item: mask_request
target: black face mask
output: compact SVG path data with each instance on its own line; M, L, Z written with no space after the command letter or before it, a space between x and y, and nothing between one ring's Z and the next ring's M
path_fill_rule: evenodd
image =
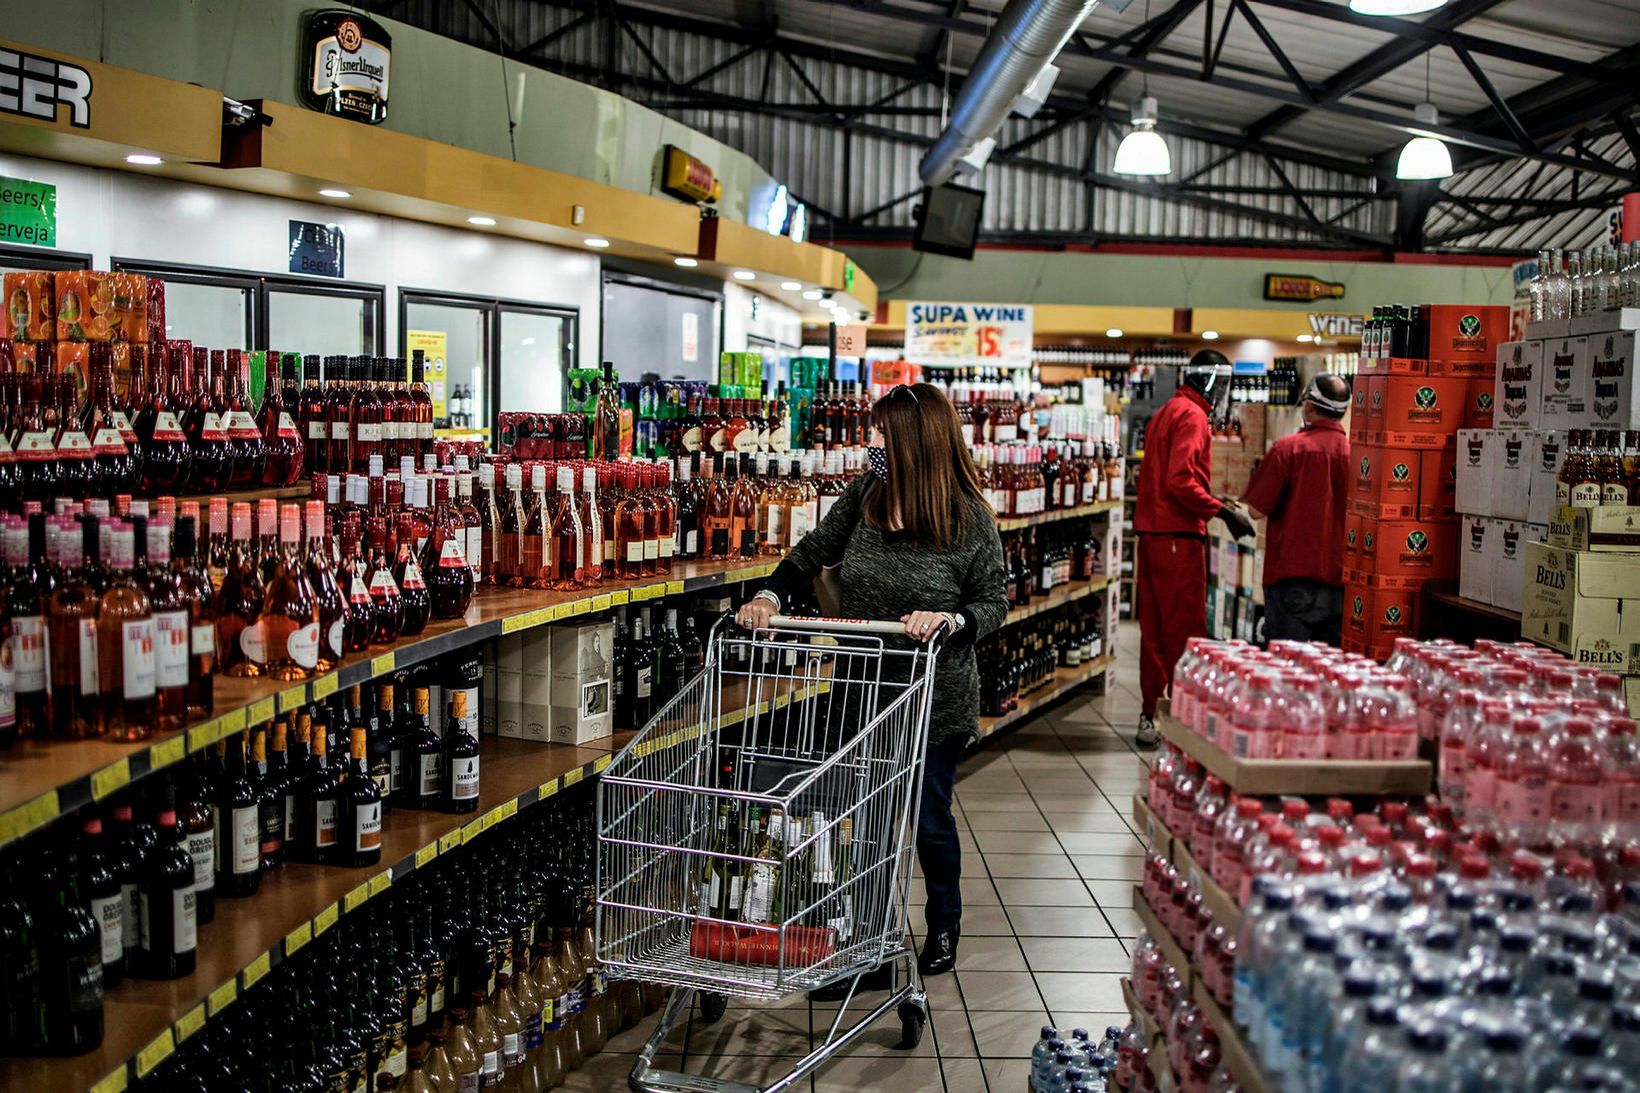
M887 456L884 448L880 446L868 446L865 450L869 468L879 479L885 483L889 480Z

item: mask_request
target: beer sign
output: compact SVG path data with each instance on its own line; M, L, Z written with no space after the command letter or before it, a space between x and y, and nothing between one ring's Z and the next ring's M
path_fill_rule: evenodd
M379 23L357 12L331 9L308 13L305 24L299 96L303 104L314 110L376 125L387 118L391 36Z

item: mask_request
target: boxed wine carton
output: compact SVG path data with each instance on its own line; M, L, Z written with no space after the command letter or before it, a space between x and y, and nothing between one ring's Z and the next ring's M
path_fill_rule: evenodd
M1494 425L1503 428L1530 429L1539 427L1541 420L1542 378L1544 354L1544 342L1534 340L1501 344L1497 351L1494 398Z
M1640 506L1603 506L1596 508L1566 506L1556 508L1549 524L1548 542L1557 547L1577 551L1640 553Z
M550 738L554 743L581 744L611 735L614 692L611 663L614 640L613 624L609 620L551 627L552 671L549 728Z
M1522 611L1525 570L1524 547L1533 540L1534 531L1532 526L1520 521L1502 520L1496 522L1495 537L1492 541L1490 559L1492 571L1490 603L1504 610ZM1541 539L1543 533L1540 528L1535 534Z
M495 644L495 684L493 690L497 734L504 737L523 738L523 645L524 635L515 633L498 638Z
M1585 662L1602 655L1616 658L1616 651L1640 645L1640 554L1631 553L1575 551L1542 543L1526 544L1525 595L1521 628L1522 637L1549 645ZM1633 668L1632 651L1622 658Z
M1636 354L1636 332L1628 329L1589 337L1590 356L1589 407L1585 425L1590 428L1628 430L1640 429L1640 385L1635 382Z

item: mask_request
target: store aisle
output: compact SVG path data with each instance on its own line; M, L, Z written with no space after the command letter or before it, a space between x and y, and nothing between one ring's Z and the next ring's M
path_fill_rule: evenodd
M965 868L963 933L957 972L928 981L932 1016L922 1044L910 1054L895 1049L900 1023L890 1015L872 1027L858 1043L795 1088L820 1093L862 1093L867 1090L1016 1093L1026 1085L1027 1059L1044 1023L1095 1030L1128 1023L1119 983L1140 925L1133 909L1133 888L1143 869L1143 844L1132 827L1130 799L1143 783L1146 765L1130 745L1139 707L1135 629L1128 623L1106 696L1072 697L975 752L963 765L957 786ZM756 1083L777 1077L824 1037L836 1006L812 1005L800 996L781 1006L753 1010L733 1002L720 1023L679 1025L670 1042L677 1052L661 1061L694 1074ZM563 1088L586 1091L624 1090L633 1060L653 1026L648 1022L622 1034ZM922 930L921 881L912 881L912 928Z

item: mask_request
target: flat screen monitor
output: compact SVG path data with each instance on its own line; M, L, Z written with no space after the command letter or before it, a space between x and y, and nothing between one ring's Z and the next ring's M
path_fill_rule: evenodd
M985 194L984 190L953 184L924 188L913 244L915 250L968 259L973 257L983 209Z

